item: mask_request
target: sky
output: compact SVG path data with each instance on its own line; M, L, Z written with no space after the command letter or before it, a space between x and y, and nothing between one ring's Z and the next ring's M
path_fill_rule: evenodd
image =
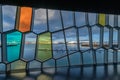
M32 21L33 21L33 32L35 32L37 34L39 34L43 32L47 31L48 27L47 29L47 22L46 9L34 9L35 15ZM3 20L3 31L6 31L14 29L15 25L16 11L17 7L15 6L8 6L4 5L6 6L2 6ZM49 31L52 32L62 29L62 25L61 23L62 23L60 15L59 10L53 10L49 9L48 12L49 27ZM72 26L74 26L73 16L73 12L71 11L62 11L63 23L64 26L63 27L66 28ZM85 13L83 12L75 12L76 26L78 27L82 26L86 24L85 17ZM74 28L70 28L72 29L65 30L65 35L67 36L66 40L69 41L75 41L77 40L75 36L77 35L76 33L76 29ZM79 31L80 38L83 40L88 40L89 38L89 32L85 26L84 28L80 28ZM97 26L93 26L92 30L93 38L94 41L99 41L100 30ZM97 20L96 18L96 14L94 13L89 13L89 14L88 18L89 22L90 25L94 25L95 24ZM62 37L61 37L59 33L62 33L62 36L63 36L63 32L61 31L62 32L55 33L53 35L53 41L64 41ZM110 15L108 23L112 26L114 25L114 16L112 15ZM33 37L34 38L35 38L34 33L33 33L29 33L33 35L25 36L27 37L26 40L30 41L34 41ZM106 37L104 38L109 38L106 36L109 36L107 31L106 31L104 35ZM115 30L114 34L115 40L117 37L116 35L117 33ZM21 18L21 20L23 19L27 19L25 18ZM104 39L107 40L108 40L108 39Z

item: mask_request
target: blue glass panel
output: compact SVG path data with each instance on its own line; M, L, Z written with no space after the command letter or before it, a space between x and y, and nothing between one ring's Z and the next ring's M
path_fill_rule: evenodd
M114 48L118 48L118 30L114 29L113 30L113 46Z
M6 69L6 68L5 64L1 63L0 66L0 72L2 72L3 70L3 73Z
M53 56L54 58L58 58L63 56L66 55L66 51L65 42L64 38L63 31L59 31L61 32L53 33L52 36L52 42L53 52Z
M109 15L109 25L113 27L114 27L114 15Z
M65 28L73 26L73 12L71 11L62 11L62 16L64 25L64 29Z
M34 32L38 34L39 33L45 32L47 29L47 20L46 13L46 9L36 9L35 12L34 22L33 31Z
M68 66L68 61L67 57L63 57L65 58L58 59L57 62L57 66Z
M96 51L96 61L99 65L99 63L104 63L104 49L99 49L97 50Z
M93 67L84 67L83 70L83 76L86 77L92 77L93 73Z
M19 59L20 52L20 48L21 44L22 34L21 33L16 31L16 32L9 33L6 35L7 39L6 37L7 41L7 61L10 62L14 61L15 60Z
M117 53L117 62L120 62L120 50L118 50Z
M24 50L23 58L28 61L31 60L33 60L35 55L35 51L36 43L36 35L32 33L29 33L25 35L25 39Z
M109 29L105 27L104 26L104 30L103 43L104 45L103 46L107 48L109 47Z
M80 59L81 61L80 57L80 55L81 57L80 52L76 52L78 53L71 54L69 57L71 66L72 65L80 65L81 63Z
M14 29L15 24L16 10L17 7L16 6L12 6L4 5L6 6L2 6L3 18L3 31L7 31L13 29Z
M1 33L0 35L0 63L2 61L2 57L1 50Z
M89 24L92 25L96 24L96 19L97 21L96 17L96 13L88 13Z
M43 63L43 67L55 67L55 60L51 59Z
M35 60L31 61L29 63L29 69L33 69L37 68L40 69L41 67L41 63Z
M108 63L113 63L113 54L114 54L112 49L109 49L108 52Z
M62 27L60 15L60 11L58 10L48 10L48 16L49 24L49 28L50 32L56 31L62 29Z

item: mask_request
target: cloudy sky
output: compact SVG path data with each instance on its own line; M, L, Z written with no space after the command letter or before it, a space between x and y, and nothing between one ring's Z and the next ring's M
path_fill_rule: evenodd
M46 9L34 9L33 27L33 32L37 33L38 34L44 32L48 30L47 26L47 22ZM2 13L3 19L3 31L7 31L13 29L14 29L16 14L17 7L15 6L2 6L2 11L3 15ZM51 32L58 31L56 30L61 30L62 28L61 19L59 10L48 10L49 30ZM71 11L62 11L62 15L63 21L64 26L62 27L66 28L72 26L74 26L73 16L73 12ZM76 12L75 15L76 22L76 26L78 27L82 26L86 24L85 17L85 13L83 12ZM74 28L70 28L72 29L65 30L65 35L67 36L67 40L70 41L75 40L77 39L73 37L77 35L76 33L76 29ZM81 39L86 40L84 39L88 40L89 38L88 34L89 36L88 29L87 31L85 27L80 29L79 30L79 34L81 37ZM97 27L93 27L92 30L94 38L93 40L94 40L98 41L99 37L98 35L100 34L100 29ZM96 22L96 14L94 13L89 13L88 19L89 17L89 23L90 25L94 25ZM59 37L61 37L60 34L56 33L55 34L54 32L52 40L53 39L54 40L60 40L63 39ZM114 17L115 16L111 15L110 15L108 24L109 23L112 27L114 24ZM33 38L35 38L34 34L32 33L31 37L30 35L26 36L28 40L33 40ZM63 33L62 31L58 33ZM105 36L108 36L106 33ZM114 33L117 34L117 32Z

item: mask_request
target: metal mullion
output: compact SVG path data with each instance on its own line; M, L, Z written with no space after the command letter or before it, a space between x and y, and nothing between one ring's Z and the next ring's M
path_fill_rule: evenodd
M31 29L30 27L31 31L33 31L34 24L35 16L35 10L36 9L32 8L32 12L31 23Z
M20 52L19 59L23 58L24 52L25 40L25 34L22 34L21 44L20 48Z
M118 15L114 15L114 27L118 27Z
M47 31L51 31L49 29L50 26L49 25L49 16L48 18L49 14L48 16L49 12L48 14L48 9L46 9L46 15L47 27Z
M113 63L117 63L117 51L115 50L112 52L114 53L113 56Z
M103 43L104 31L104 27L100 27L100 47L103 47Z
M104 52L104 64L107 64L108 62L108 50L105 49Z
M63 30L64 39L65 43L66 50L68 62L69 67L70 65L70 61L68 51L66 40L65 34L64 25L62 14L61 10L60 12L60 17Z
M2 9L2 5L0 5L0 32L3 32L3 17L2 12L3 14Z

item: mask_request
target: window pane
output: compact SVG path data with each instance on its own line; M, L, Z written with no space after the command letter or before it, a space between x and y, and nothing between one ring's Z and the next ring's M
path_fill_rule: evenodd
M104 26L104 31L103 42L103 46L107 48L109 47L109 29L105 27Z
M98 64L101 63L103 64L104 62L104 56L105 52L104 54L104 49L99 49L97 50L96 51L96 61Z
M65 58L58 59L57 62L57 66L68 66L68 61L67 57L63 57Z
M52 58L52 54L51 41L51 33L48 32L43 34L38 35L37 48L37 59L41 61L44 61L49 59Z
M105 14L100 14L98 15L99 17L99 24L102 24L100 25L105 26Z
M88 14L89 24L92 25L96 24L96 19L97 21L96 17L96 13L90 13Z
M51 59L43 63L43 67L55 67L55 60Z

